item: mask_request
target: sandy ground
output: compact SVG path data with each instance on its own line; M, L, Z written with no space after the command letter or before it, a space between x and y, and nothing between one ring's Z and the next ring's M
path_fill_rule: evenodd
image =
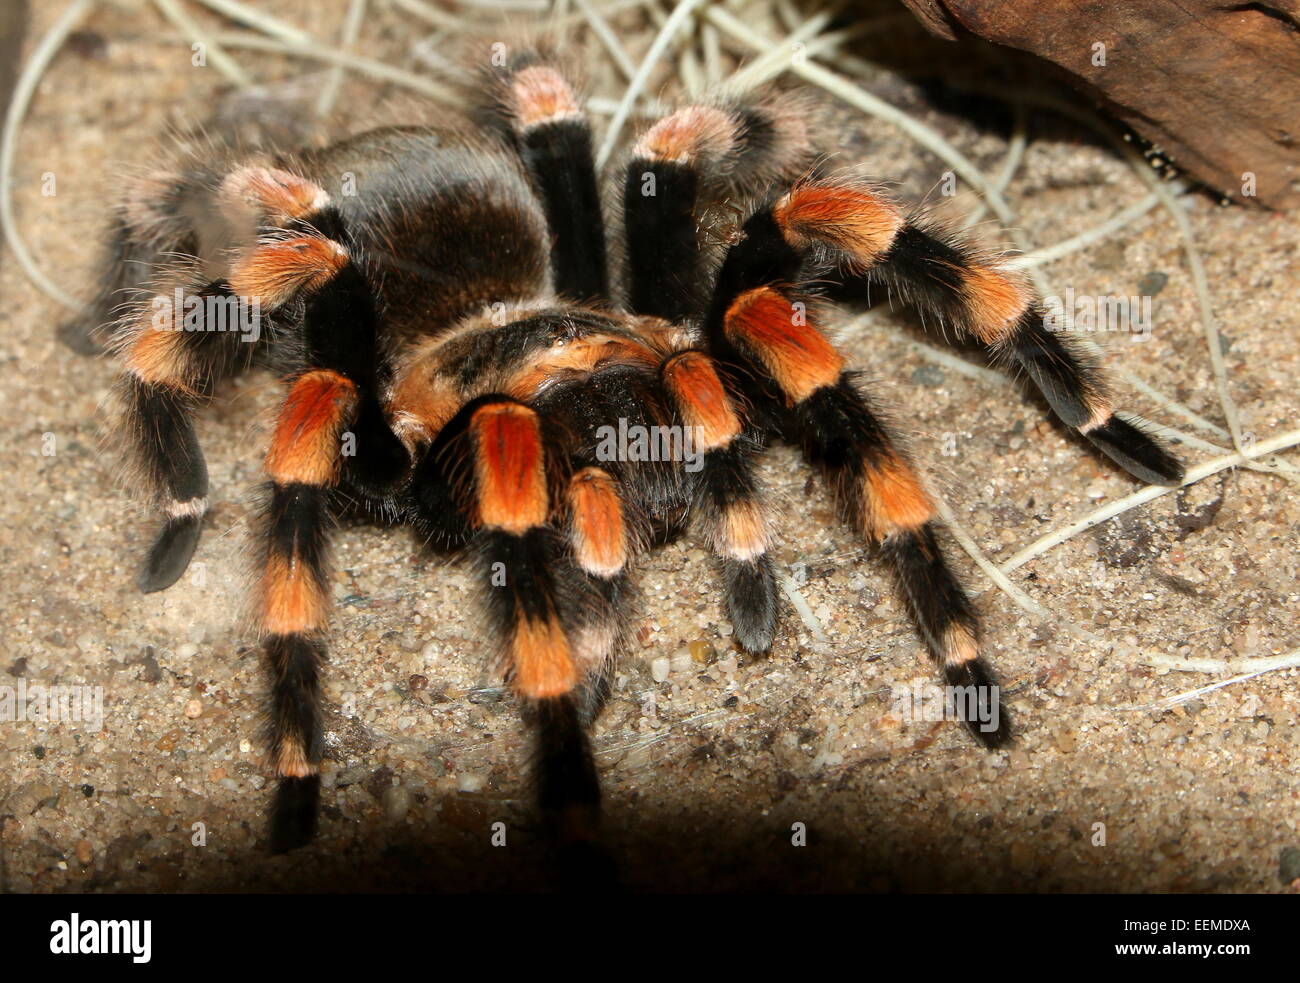
M756 664L733 648L701 545L685 541L644 561L641 629L594 736L606 790L609 844L630 887L689 889L1291 891L1300 872L1297 671L1275 671L1162 710L1131 709L1226 678L1229 672L1168 672L1148 663L1164 658L1242 661L1296 650L1297 485L1256 471L1226 471L1070 539L1010 575L1050 616L1028 614L957 552L956 563L979 595L990 655L1005 683L1019 738L1011 752L981 753L956 725L903 721L892 710L892 688L932 682L934 673L880 570L834 515L795 453L778 448L762 467L781 519L778 557L825 633L820 641L786 601L774 653ZM34 287L8 252L0 258L0 423L5 493L0 499L0 686L71 684L103 688L103 727L13 721L0 725L2 890L14 892L530 887L547 884L522 776L527 744L510 699L494 688L464 569L422 553L406 532L347 525L337 538L336 617L326 691L331 747L320 842L287 857L267 857L263 815L270 788L259 736L260 654L239 619L246 530L277 385L264 374L237 380L201 419L215 502L192 572L168 592L141 597L131 579L155 524L119 486L96 435L113 365L72 355L53 339L63 311ZM926 340L904 312L883 312L842 339L852 361L869 373L960 523L994 562L1139 486L1044 418L1040 404L1008 384L933 361L914 344ZM122 2L98 11L46 74L23 131L13 178L17 221L40 264L68 292L87 297L104 205L124 162L140 162L167 121L209 109L222 83L213 71L190 69L188 49L147 42L162 27L152 11ZM1300 350L1293 300L1300 277L1294 219L1192 199L1186 204L1207 268L1242 426L1259 440L1295 426ZM1172 220L1157 211L1113 238L1048 266L1052 286L1090 295L1154 294L1155 325L1148 340L1099 336L1109 359L1208 419L1223 425L1186 262ZM1130 168L1078 131L1032 117L1030 147L1007 192L1022 229L1040 245L1097 225L1145 193ZM885 125L839 110L840 151L918 198L939 183L944 167ZM936 110L914 83L880 72L869 86L939 130L989 173L1007 152L1005 123ZM421 28L380 2L365 30L367 53L409 67ZM301 64L243 55L258 79L290 78ZM1155 421L1184 424L1123 385L1125 406ZM62 5L39 4L22 50L29 53ZM312 31L334 39L345 4L323 4ZM354 81L342 95L362 120L376 90ZM267 5L302 24L303 3ZM651 663L671 659L668 681L655 683ZM507 845L490 845L493 822L506 823ZM794 823L806 824L808 846L791 845ZM1182 446L1191 462L1220 453ZM55 175L57 194L41 195L44 174Z

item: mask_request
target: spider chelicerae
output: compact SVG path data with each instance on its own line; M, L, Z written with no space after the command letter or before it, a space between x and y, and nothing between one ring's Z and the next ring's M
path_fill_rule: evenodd
M826 169L817 155L817 114L797 91L770 90L682 107L639 134L622 166L621 232L607 236L587 119L574 86L554 59L531 50L488 72L479 108L459 126L377 128L322 149L281 154L207 150L134 182L116 213L111 260L98 307L106 317L121 291L145 282L149 298L115 319L111 342L122 358L120 435L166 518L137 580L143 591L161 591L180 578L195 551L208 502L208 480L192 417L221 380L256 363L273 366L287 387L264 464L270 482L258 546L257 612L270 682L268 751L279 780L272 812L271 847L280 852L310 841L315 831L323 747L320 683L330 605L327 542L342 498L414 527L433 545L473 556L502 669L536 735L535 775L540 812L559 842L589 843L597 836L599 786L587 730L601 708L634 605L632 570L637 553L692 529L710 545L736 642L755 657L770 651L777 628L777 583L770 556L771 526L754 460L772 440L793 441L830 481L847 522L877 548L946 682L975 696L960 713L981 744L998 747L1011 733L995 684L980 655L976 612L943 555L931 497L854 374L820 328L827 300L875 288L904 298L1029 375L1060 420L1144 482L1179 483L1182 466L1146 434L1116 415L1102 374L1055 331L1020 276L952 230L903 210L872 184ZM689 435L694 454L611 454L607 435L635 431ZM231 331L203 321L229 301L256 305L258 331ZM719 240L706 219L720 206L744 215L738 230ZM624 272L611 290L610 266Z

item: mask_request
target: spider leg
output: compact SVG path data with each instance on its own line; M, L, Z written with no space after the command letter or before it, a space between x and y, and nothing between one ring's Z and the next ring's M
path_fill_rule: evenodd
M233 265L229 284L240 295L257 299L263 308L277 309L293 301L302 301L302 335L304 366L331 368L349 377L358 387L358 402L351 428L355 441L345 462L348 481L368 493L383 494L409 469L410 455L388 425L379 398L382 367L378 350L377 323L373 294L362 271L343 242L350 240L336 213L327 207L291 229L266 234Z
M654 123L634 144L624 171L623 204L629 309L677 322L700 316L709 296L708 246L701 242L700 224L718 224L720 237L725 240L728 211L742 217L749 198L765 188L793 180L809 163L811 108L792 93L767 92L742 100L684 107ZM710 217L700 213L699 207L712 202L718 211Z
M325 192L311 182L246 155L215 166L203 160L193 148L179 151L148 172L131 178L118 205L102 252L98 290L85 311L59 326L58 335L65 344L82 354L99 354L112 344L119 329L130 325L115 318L123 294L136 285L146 271L166 265L177 254L190 256L195 266L204 270L197 283L224 280L223 252L255 237L259 225L279 226L322 204Z
M207 505L208 475L193 425L194 410L209 397L218 381L247 367L264 337L262 313L276 309L302 289L313 289L336 272L344 253L341 247L301 224L304 216L325 204L326 194L311 182L276 169L245 164L218 179L207 172L157 177L133 189L122 209L117 235L121 250L147 250L153 256L167 244L193 249L181 270L164 279L162 290L117 323L113 342L125 365L118 391L123 409L118 429L128 453L167 517L136 580L143 592L169 588L184 572L195 550ZM300 234L273 231L237 254L235 247L254 239L261 224L298 226ZM118 257L114 283L129 273L125 253ZM181 216L190 209L211 219L200 224Z
M239 310L230 304L238 300L225 283L211 283L192 289L178 285L174 294L156 294L120 329L116 342L123 355L124 371L116 390L121 406L118 434L136 470L166 516L136 580L142 592L154 592L170 586L184 573L196 547L207 506L208 478L205 460L193 427L195 409L208 399L216 383L249 364L255 347L241 331L246 325L215 323L210 315L217 310ZM176 295L184 295L183 309L176 310Z
M150 270L162 264L169 255L195 253L199 250L196 231L183 203L188 191L196 185L192 178L197 161L183 159L167 163L129 179L122 199L118 202L101 252L98 290L84 311L60 325L57 336L77 353L88 355L102 354L112 346L116 329L130 329L126 321L116 318L124 295Z
M118 337L126 369L119 391L124 407L120 429L132 456L168 518L154 541L136 581L144 593L167 589L184 573L195 550L207 506L208 478L205 460L193 426L194 411L211 393L217 381L248 365L253 347L241 330L218 324L183 325L172 298L158 294L150 308L157 316L139 315L136 327ZM245 270L235 270L230 284L212 282L190 297L199 313L210 308L209 301L230 302L248 299ZM284 300L293 290L281 287L285 296L267 295ZM291 245L277 244L276 249L294 249ZM301 256L295 252L291 260L301 263Z
M592 151L591 128L579 97L562 71L531 51L514 58L508 68L494 75L497 111L507 122L514 145L540 195L554 243L550 254L556 291L576 301L607 300L609 287L604 225Z
M564 493L566 521L565 533L571 563L560 568L570 581L561 585L561 600L566 602L565 619L582 675L577 696L580 718L585 726L592 724L608 696L615 655L625 634L632 597L628 569L635 539L625 498L617 480L607 470L592 466L574 472Z
M868 541L878 544L932 658L941 668L949 685L961 689L955 708L974 736L987 747L999 747L1011 737L1008 714L1000 705L997 686L979 652L979 623L968 596L946 561L936 535L935 509L912 465L876 415L859 384L843 372L799 401L794 409L806 456L826 473L852 526Z
M708 542L722 563L724 605L739 641L748 652L759 654L770 650L775 631L777 611L777 586L768 550L771 538L768 518L753 469L753 457L758 445L744 433L741 418L710 357L701 351L691 350L673 354L662 366L661 377L683 426L691 431L696 450L702 452L692 508Z
M57 335L62 342L78 354L90 356L101 355L107 350L104 328L115 321L114 313L123 293L134 285L140 268L151 266L157 251L136 240L124 219L118 215L114 220L101 250L99 282L96 293L83 313L76 314L58 326Z
M501 665L535 733L533 776L541 812L551 831L562 843L592 842L598 817L599 788L586 731L606 697L611 659L623 635L628 586L627 565L632 545L622 496L613 477L597 467L582 468L561 483L546 462L562 465L568 455L540 413L507 395L484 395L463 404L440 425L419 458L412 476L412 493L419 526L431 540L448 549L467 547L474 560L491 624L499 644Z
M840 248L852 247L867 257L880 241L888 244L890 216L843 208L845 201L862 205L856 189L852 193L800 203L808 209L794 213L798 221L776 209L761 210L746 224L747 237L730 249L719 275L718 287L705 330L715 350L746 369L754 380L753 399L768 402L803 446L805 455L827 474L850 523L866 539L880 547L930 653L951 685L961 687L967 700L955 702L958 713L978 740L990 747L1006 742L1011 731L990 674L978 653L978 626L970 601L945 560L935 535L934 506L902 450L880 421L856 382L845 372L843 358L816 325L805 299L789 285L804 260L798 239L810 225ZM782 219L793 232L794 244L782 233Z
M1028 374L1060 420L1087 439L1137 479L1154 484L1178 484L1183 480L1184 466L1149 435L1115 414L1113 394L1100 367L1061 331L1052 329L1043 308L1023 278L953 233L936 226L904 221L893 211L892 234L880 236L880 247L861 263L839 264L829 277L855 293L878 285L911 301L923 311L982 343L994 356L1013 361ZM787 236L819 240L834 249L844 246L822 236L808 220L810 209L798 199L825 193L814 187L794 190L786 200L781 223ZM867 206L885 215L894 208L881 198Z
M474 549L510 681L535 729L536 743L534 773L541 812L560 841L589 841L595 834L601 793L578 694L584 673L563 623L559 581L554 572L564 544L551 521L553 506L542 421L536 411L508 397L487 396L469 407L467 434L472 453ZM590 537L577 555L609 573L619 554L608 530L596 530L595 525L612 517L595 515L596 509L609 509L607 501L579 503L579 524Z
M271 753L279 779L271 820L272 850L283 852L309 842L315 831L322 746L319 681L329 609L327 533L331 523L330 493L343 479L364 485L363 471L373 466L384 472L368 479L381 487L410 465L408 453L384 422L377 395L380 368L373 294L349 245L350 238L336 213L327 207L311 214L308 225L262 240L232 266L232 286L274 308L294 300L303 302L301 369L294 377L281 409L265 465L272 485L261 538L260 625L271 678L272 698L268 724ZM344 456L344 433L352 437L356 456Z
M339 440L357 405L357 387L344 373L318 368L297 376L283 404L265 466L272 483L261 539L260 627L272 681L272 703L269 719L269 744L279 781L272 817L272 850L282 852L305 843L314 836L322 743L319 700L319 668L326 655L322 637L327 626L329 607L327 531L330 525L329 492L338 480L341 460Z

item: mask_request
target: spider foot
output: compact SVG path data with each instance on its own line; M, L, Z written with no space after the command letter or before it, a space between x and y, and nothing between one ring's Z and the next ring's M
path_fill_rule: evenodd
M203 513L172 516L162 528L150 549L144 565L137 575L136 582L140 590L145 593L161 591L173 585L186 570L195 551L200 535Z
M1099 426L1081 432L1098 448L1136 478L1150 484L1179 486L1186 476L1183 464L1136 426L1113 415Z
M314 839L317 827L318 806L320 795L320 775L311 775L304 777L280 777L273 804L271 819L271 852L278 854L285 853L308 844Z

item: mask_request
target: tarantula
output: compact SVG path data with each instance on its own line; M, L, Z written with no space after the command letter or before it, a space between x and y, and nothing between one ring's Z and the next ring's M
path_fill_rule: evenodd
M554 60L531 50L490 71L477 114L457 131L413 126L374 129L324 149L277 155L221 153L136 182L118 212L101 306L135 283L142 263L153 298L117 319L112 344L123 360L121 434L166 517L137 581L146 593L173 585L196 551L209 485L192 417L219 381L257 362L275 367L287 388L264 465L270 483L258 545L257 611L270 681L269 752L279 780L272 811L271 848L287 851L314 836L323 745L319 686L330 600L327 556L332 517L342 497L414 527L433 544L474 557L503 671L536 733L535 774L541 813L560 842L592 841L600 794L587 729L600 710L631 611L631 567L637 554L692 527L712 548L736 642L755 657L769 651L778 625L771 527L754 461L771 440L791 440L825 473L849 524L879 551L948 685L973 688L978 705L962 714L980 743L997 747L1011 733L1004 712L995 730L975 725L1000 698L980 653L976 612L943 555L932 501L901 447L821 327L823 299L876 287L898 295L1027 372L1060 420L1144 482L1179 483L1183 468L1149 436L1118 417L1100 371L1044 323L1044 311L1015 271L921 214L909 216L875 186L825 169L814 152L816 119L797 92L772 91L690 105L654 123L634 141L623 168L621 264L611 264L587 118L575 87ZM631 460L600 450L604 427L689 430L700 454L693 468L680 459ZM255 338L202 320L231 298L257 301L264 327ZM700 230L709 208L726 202L745 211L743 225L720 244ZM625 285L611 292L609 265L623 266ZM182 294L205 302L175 308Z

